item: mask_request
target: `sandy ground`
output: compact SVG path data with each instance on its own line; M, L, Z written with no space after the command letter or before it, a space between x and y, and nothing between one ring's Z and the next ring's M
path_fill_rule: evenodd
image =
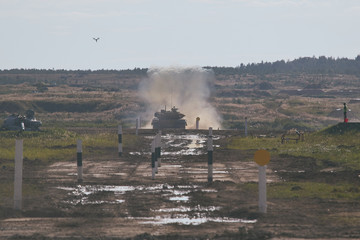
M162 139L162 149L161 164L154 179L152 179L150 148L151 136L142 134L143 145L136 149L124 149L123 156L118 158L117 149L105 156L83 156L83 182L78 183L76 161L56 162L45 169L28 166L24 169L24 180L41 186L45 193L37 196L24 197L22 211L15 212L8 218L0 219L0 239L20 236L57 238L133 238L146 239L143 234L147 233L156 236L169 236L168 239L175 239L171 236L191 237L195 239L239 239L239 229L256 232L262 237L271 236L275 239L299 239L304 238L323 239L360 238L360 206L359 201L351 203L317 199L268 199L268 214L258 213L257 191L245 184L258 181L258 166L252 161L253 153L236 150L226 150L222 148L226 141L227 134L214 134L214 145L213 183L208 182L206 135L189 132L184 134L164 133ZM278 174L280 166L285 170L288 159L273 159L267 170L267 180L269 184L285 180Z

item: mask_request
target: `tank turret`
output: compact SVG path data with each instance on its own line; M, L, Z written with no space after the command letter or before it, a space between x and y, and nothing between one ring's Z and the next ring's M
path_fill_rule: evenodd
M35 131L40 129L38 128L42 125L42 121L36 120L34 111L32 110L27 110L25 116L24 116L17 114L13 114L8 117L4 122L2 128L7 130L24 131Z
M175 107L172 107L170 111L166 111L166 107L165 106L165 110L161 110L160 112L155 112L154 117L151 124L152 124L154 130L155 129L176 128L185 129L185 128L187 124L185 119L182 119L185 115L177 111L179 110L174 106Z

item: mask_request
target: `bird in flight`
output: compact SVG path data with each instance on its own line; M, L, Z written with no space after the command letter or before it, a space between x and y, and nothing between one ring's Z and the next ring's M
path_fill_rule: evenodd
M97 38L92 38L97 42L100 38L99 37Z

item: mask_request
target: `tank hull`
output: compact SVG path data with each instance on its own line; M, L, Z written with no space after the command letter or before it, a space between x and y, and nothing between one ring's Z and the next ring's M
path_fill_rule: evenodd
M186 121L183 119L175 120L171 119L169 120L165 120L153 119L152 123L153 129L165 129L170 128L185 129L187 124L186 125Z

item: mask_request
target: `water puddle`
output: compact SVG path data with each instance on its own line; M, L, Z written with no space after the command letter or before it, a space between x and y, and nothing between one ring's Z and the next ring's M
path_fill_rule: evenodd
M257 222L257 220L252 220L240 219L224 217L209 217L205 216L205 214L198 213L190 217L189 215L185 214L174 214L167 216L160 216L144 218L128 218L130 219L134 219L140 221L141 225L142 224L163 225L168 224L193 225L199 225L207 222L224 223L242 223L253 224Z
M207 140L208 136L203 134L181 135L170 134L162 135L162 150L161 154L165 156L170 156L193 155L202 155L207 153L206 144L207 146ZM146 153L135 152L131 152L130 155L143 155ZM217 136L213 136L213 140L217 140L221 137ZM214 145L214 147L221 147L218 145ZM152 139L154 137L145 137Z
M167 208L156 210L154 211L159 212L164 212L168 213L175 212L183 212L181 213L188 212L213 212L221 209L220 208L220 207L211 206L207 207L203 207L203 206L198 205L194 207L179 206L181 207L173 208Z
M138 191L137 194L158 194L165 199L176 202L175 206L180 202L184 204L190 200L190 194L195 191L208 192L218 192L214 189L197 185L182 185L154 184L156 185L146 186L142 185L136 186L96 185L78 185L74 187L58 187L56 188L65 191L66 191L71 200L63 201L64 203L72 205L82 205L121 204L126 201L120 198L126 193ZM209 216L214 214L222 208L215 206L203 206L199 205L195 206L182 205L174 207L155 209L150 210L158 215L154 217L129 217L126 219L135 220L142 224L162 225L169 224L192 225L198 225L209 222L220 223L240 223L251 224L256 223L257 220L251 220L223 217Z
M179 201L177 202L181 201L188 202L190 197L188 196L177 196L173 197L170 197L169 200L172 201Z
M95 204L119 204L125 202L125 200L121 199L121 195L131 191L138 191L144 194L152 194L156 193L167 199L171 201L188 202L190 198L189 194L194 191L212 192L217 191L214 189L202 188L198 185L176 185L176 186L165 184L156 184L158 185L146 186L127 186L105 185L79 185L75 187L57 187L57 189L63 190L67 192L68 196L73 199L69 201L63 201L67 203L74 205L80 204L82 205ZM99 199L95 201L88 200L94 198L99 198L106 197L106 193L112 193L111 197L116 199L111 201L106 201Z

